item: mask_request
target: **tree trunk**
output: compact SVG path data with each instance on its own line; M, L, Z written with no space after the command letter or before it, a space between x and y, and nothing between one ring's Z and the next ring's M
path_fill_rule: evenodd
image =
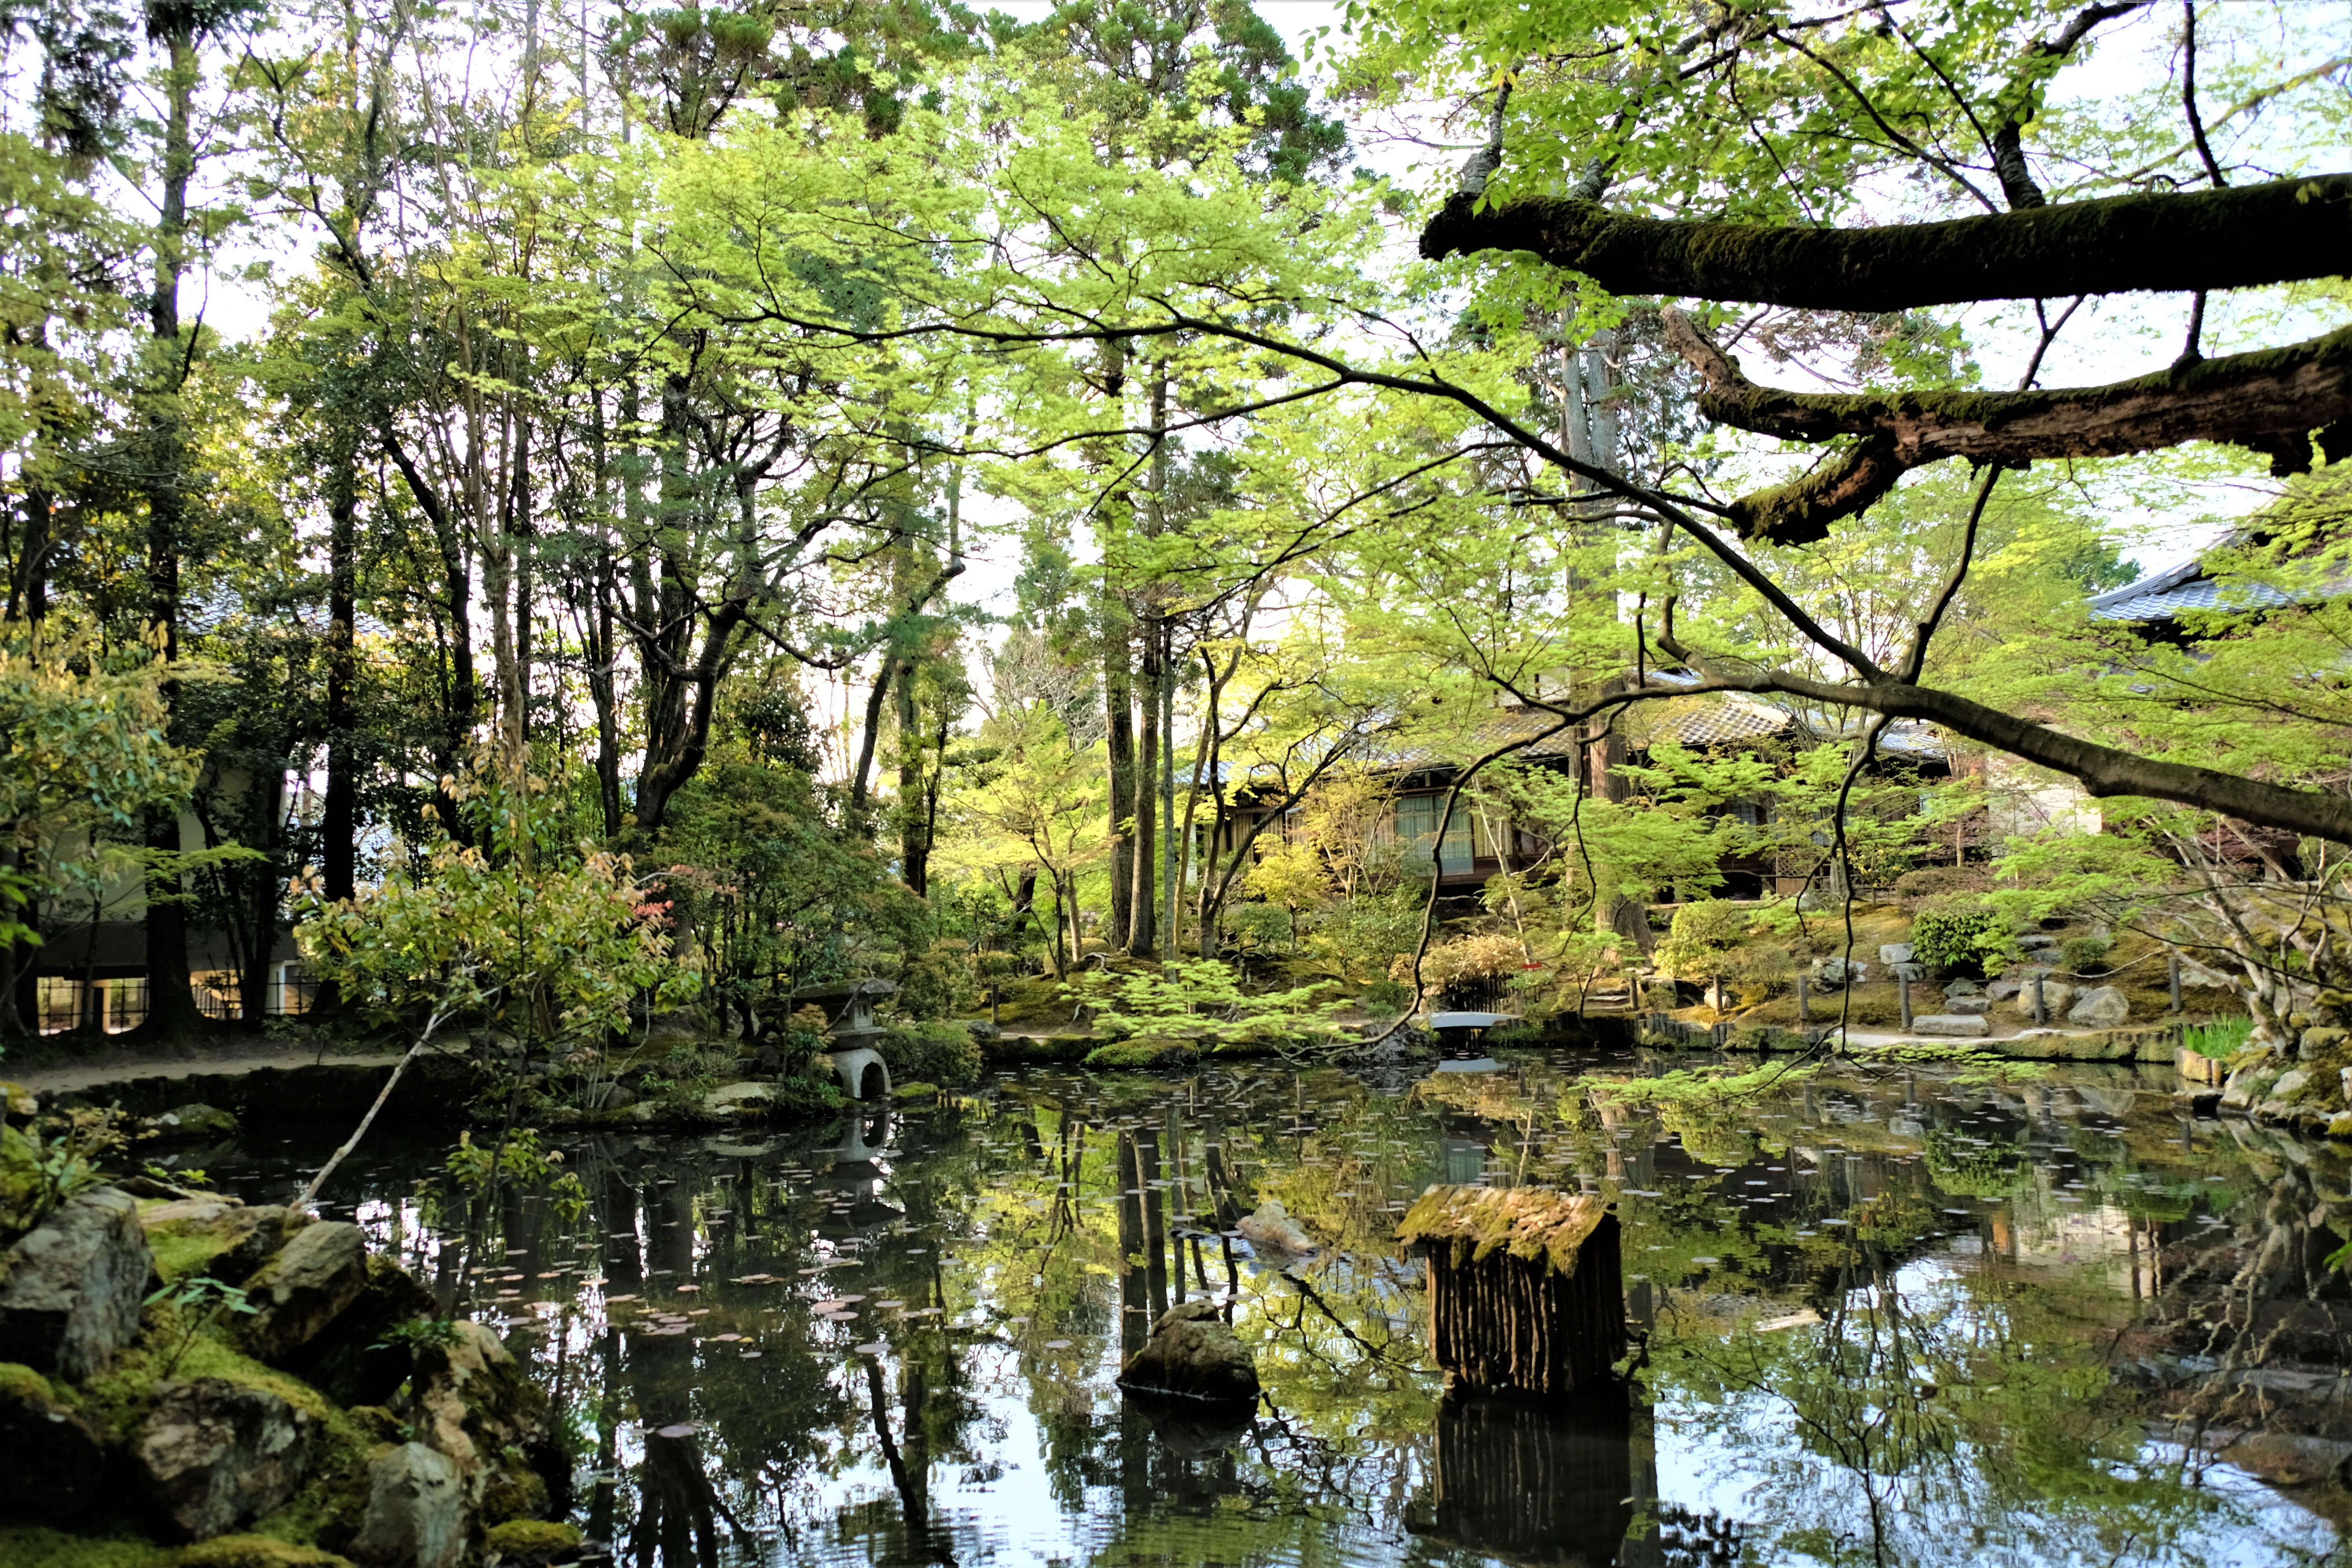
M1133 888L1132 837L1135 788L1133 729L1130 682L1131 656L1127 624L1123 616L1114 608L1108 610L1104 641L1105 682L1110 831L1110 928L1105 934L1106 947L1114 950L1125 947L1129 931Z
M321 822L320 864L325 893L330 900L348 900L355 893L358 777L355 686L356 515L358 508L357 432L338 426L331 457L328 490L330 521L326 658L326 781Z
M1160 630L1156 616L1141 623L1142 657L1138 673L1141 709L1132 792L1134 824L1130 859L1133 879L1129 912L1126 949L1133 957L1156 957L1158 898L1157 804L1162 730L1158 705L1161 683L1160 667Z

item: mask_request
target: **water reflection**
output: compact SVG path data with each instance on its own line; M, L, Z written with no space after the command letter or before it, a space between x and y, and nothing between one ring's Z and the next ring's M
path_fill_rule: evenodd
M2162 1082L2086 1066L2032 1081L1960 1084L1927 1071L1787 1082L1753 1107L1629 1110L1595 1097L1570 1064L1528 1055L1501 1071L1397 1085L1327 1072L1219 1069L1191 1078L1093 1079L1030 1070L909 1121L880 1111L794 1136L593 1137L562 1144L590 1200L577 1218L512 1190L479 1213L433 1177L436 1152L395 1150L354 1181L352 1212L432 1283L445 1310L496 1321L557 1393L577 1458L577 1519L639 1568L801 1563L1538 1563L2308 1562L2335 1552L2352 1425L2336 1375L2352 1338L2352 1301L2325 1261L2352 1221L2344 1162L2239 1124L2184 1121ZM1406 1201L1430 1181L1539 1182L1618 1202L1631 1311L1648 1336L1622 1394L1560 1412L1448 1397L1424 1354L1421 1275L1386 1240ZM1197 1297L1223 1303L1257 1361L1267 1398L1249 1420L1215 1426L1129 1405L1109 1381L1160 1311ZM1321 1245L1311 1254L1255 1255L1237 1223L1272 1199ZM215 1171L250 1197L278 1197L307 1149Z

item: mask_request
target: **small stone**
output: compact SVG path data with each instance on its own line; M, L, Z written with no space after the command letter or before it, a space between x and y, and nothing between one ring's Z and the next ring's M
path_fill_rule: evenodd
M1915 952L1913 945L1908 943L1886 943L1880 946L1878 950L1880 961L1889 965L1907 964L1914 961Z
M1985 994L1984 989L1975 982L1963 977L1951 980L1946 983L1944 989L1947 999L1960 996L1977 996Z
M97 1188L68 1200L0 1258L0 1359L79 1382L104 1369L116 1352L134 1339L153 1261L132 1197L116 1188Z
M1948 1013L1916 1016L1912 1031L1922 1036L1951 1037L1983 1037L1990 1034L1989 1022L1983 1016L1967 1013Z
M369 1496L363 1523L352 1547L352 1555L364 1563L397 1568L455 1568L467 1544L464 1490L457 1467L450 1458L414 1440L377 1454L368 1466Z
M1994 1005L1992 998L1978 994L1954 994L1947 990L1944 1005L1946 1014L1981 1016L1990 1012Z
M309 1343L358 1298L368 1283L364 1235L355 1224L320 1221L299 1230L247 1283L247 1298L257 1313L247 1321L243 1336L253 1355L266 1362L277 1362Z
M164 1112L152 1120L151 1126L158 1138L165 1141L195 1140L235 1137L240 1125L236 1115L229 1111L199 1102L193 1102Z
M2054 949L2060 945L2058 938L2045 933L2033 932L2020 935L2017 944L2021 952L2032 952Z
M1171 1309L1155 1322L1150 1339L1127 1363L1117 1381L1121 1388L1141 1394L1179 1396L1213 1403L1240 1405L1255 1401L1260 1386L1250 1354L1223 1321L1214 1303L1197 1300Z
M175 1531L184 1539L203 1541L274 1510L295 1494L309 1473L320 1429L315 1418L273 1392L217 1378L202 1378L164 1387L161 1400L141 1426L130 1456L144 1489Z
M2091 1027L2113 1027L2126 1022L2130 1010L2127 999L2119 988L2108 985L2091 989L2078 998L2065 1015L2069 1022Z
M2280 1076L2271 1087L2268 1097L2273 1100L2284 1101L2292 1100L2311 1081L2311 1074L2304 1068L2293 1068Z

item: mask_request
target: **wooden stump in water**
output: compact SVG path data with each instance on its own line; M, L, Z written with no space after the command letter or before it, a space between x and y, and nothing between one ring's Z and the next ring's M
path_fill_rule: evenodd
M1606 1379L1627 1348L1618 1222L1599 1197L1545 1189L1433 1185L1410 1208L1396 1238L1417 1248L1427 1265L1431 1352L1456 1385L1467 1390L1559 1399Z

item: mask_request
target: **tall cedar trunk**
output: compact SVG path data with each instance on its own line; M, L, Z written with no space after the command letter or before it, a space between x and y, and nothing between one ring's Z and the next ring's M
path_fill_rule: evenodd
M927 816L922 781L922 743L913 691L915 660L909 657L900 659L895 700L898 746L898 795L902 878L908 889L919 896L927 896L928 838L925 831Z
M625 826L620 784L621 750L617 718L615 622L614 601L615 588L614 554L608 542L601 546L590 652L589 686L594 712L598 749L594 764L606 839L618 839Z
M46 584L55 498L45 487L27 487L22 508L24 529L21 551L10 585L9 616L37 628L47 611ZM0 953L0 1035L37 1036L38 1028L37 943L28 941L11 945ZM16 913L17 918L38 936L42 923L39 902L34 900ZM0 851L0 863L19 871L28 869L26 855L11 845Z
M1133 868L1131 834L1135 795L1134 747L1130 682L1131 655L1125 620L1113 611L1104 638L1106 710L1111 842L1110 894L1110 928L1105 934L1105 946L1113 951L1125 947L1130 926Z
M27 486L21 510L24 527L20 550L10 586L8 616L37 626L47 612L47 572L53 531L54 495L45 486Z
M1136 691L1140 699L1140 723L1135 759L1132 794L1134 826L1130 858L1133 879L1129 915L1127 950L1136 957L1155 957L1158 900L1156 808L1161 732L1158 707L1160 686L1159 626L1156 618L1148 618L1141 624L1142 653Z
M187 455L178 400L184 389L182 332L177 291L184 266L188 194L194 163L191 123L197 69L194 28L184 13L163 12L171 20L162 39L169 53L168 97L151 325L159 401L150 416L147 488L149 615L166 660L178 658L181 551L184 533ZM169 1035L194 1026L201 1018L189 984L188 927L180 871L169 861L147 876L148 1030ZM148 849L175 854L183 848L178 810L169 806L150 812L144 838ZM176 716L178 688L170 682L163 688L168 730Z
M268 972L277 932L281 879L278 857L285 770L275 766L257 772L251 786L257 808L253 816L258 840L250 847L269 858L247 869L252 900L250 910L252 934L240 979L240 1018L246 1024L258 1026L267 1016Z
M1181 948L1181 901L1188 824L1179 822L1176 812L1175 747L1173 705L1178 681L1172 626L1164 617L1160 623L1160 693L1159 705L1161 724L1160 769L1160 831L1163 847L1163 873L1166 928L1160 934L1163 944L1171 951Z
M348 900L355 893L358 776L355 685L356 520L358 508L357 432L346 424L337 424L327 478L330 523L326 656L326 780L321 823L321 872L327 899Z
M1622 771L1626 761L1626 747L1609 717L1593 720L1589 727L1585 749L1589 797L1618 804L1631 795L1630 782ZM1620 896L1608 888L1594 888L1596 930L1613 933L1636 952L1646 955L1653 944L1645 904L1640 900ZM1633 954L1621 951L1621 960L1629 960Z

